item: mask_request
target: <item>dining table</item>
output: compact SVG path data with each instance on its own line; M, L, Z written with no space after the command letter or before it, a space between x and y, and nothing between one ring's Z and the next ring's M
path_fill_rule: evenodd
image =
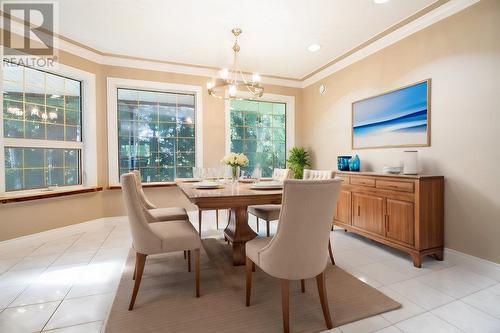
M190 202L194 204L200 209L204 210L211 209L215 210L222 209L230 209L230 215L229 222L224 231L224 236L232 248L232 257L233 265L244 265L246 260L245 249L245 243L257 237L257 233L252 230L248 223L247 207L252 205L275 204L281 204L282 196L282 189L252 189L252 183L235 182L221 183L218 188L208 189L201 189L197 188L196 182L178 181L177 185Z

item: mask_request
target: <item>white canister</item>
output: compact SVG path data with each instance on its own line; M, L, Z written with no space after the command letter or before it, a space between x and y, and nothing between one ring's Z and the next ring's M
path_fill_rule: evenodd
M418 152L416 151L404 151L403 166L403 174L407 174L410 175L414 174L418 174Z

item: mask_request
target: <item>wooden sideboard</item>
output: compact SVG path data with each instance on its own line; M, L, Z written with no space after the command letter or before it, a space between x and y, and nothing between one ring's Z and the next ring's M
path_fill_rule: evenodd
M415 267L421 267L422 257L428 255L432 255L438 260L443 260L444 234L444 176L404 175L392 175L368 172L337 172L336 176L343 180L333 224L344 229L408 253L412 258Z

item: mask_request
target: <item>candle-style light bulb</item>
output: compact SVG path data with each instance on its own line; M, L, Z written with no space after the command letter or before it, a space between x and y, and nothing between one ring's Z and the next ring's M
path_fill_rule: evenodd
M229 88L229 94L232 98L233 97L236 95L237 91L237 87L235 85L231 85Z
M257 73L253 73L252 77L252 81L255 83L259 83L261 79L261 76Z
M223 80L227 80L229 76L229 70L226 68L225 68L220 71L220 76Z

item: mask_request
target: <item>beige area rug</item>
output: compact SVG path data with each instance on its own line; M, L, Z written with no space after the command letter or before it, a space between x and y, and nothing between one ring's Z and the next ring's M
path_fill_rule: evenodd
M244 305L245 289L245 266L232 267L230 249L224 241L213 239L204 239L201 257L201 297L197 299L194 295L194 273L187 273L187 264L182 253L176 253L148 258L140 289L133 311L127 311L133 286L132 276L135 255L131 250L107 323L105 332L263 332L282 332L281 294L279 280L271 277L259 269L254 273L251 303L250 308ZM337 326L399 308L400 304L339 268L329 264L326 273L327 292L334 325ZM290 327L292 332L318 332L326 329L320 303L315 279L306 280L306 293L300 293L300 281L293 282L290 287Z

